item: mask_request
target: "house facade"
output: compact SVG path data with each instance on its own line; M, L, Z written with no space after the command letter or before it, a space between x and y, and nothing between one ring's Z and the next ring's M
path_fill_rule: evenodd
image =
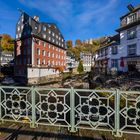
M96 60L95 66L97 71L102 73L106 73L106 74L111 72L111 69L114 68L118 71L122 71L120 70L122 69L120 65L121 60L120 47L120 43L119 34L116 35L107 37L106 40L105 39L103 43L102 41L100 48L96 51L95 62Z
M14 53L13 52L3 51L2 50L0 58L1 64L1 66L3 66L9 63L10 64L12 60L13 62L14 58Z
M64 73L65 72L76 72L77 71L78 63L75 58L74 55L70 54L72 53L67 52L66 55L67 53L66 58L66 65Z
M39 17L36 16L32 17L27 14L28 13L22 12L21 11L21 16L20 16L16 26L16 37L14 55L15 53L15 76L18 77L22 77L27 80L30 78L39 78L43 75L44 76L58 74L58 71L63 71L65 68L66 51L65 46L65 40L57 26L53 23L49 23L41 22L39 21Z
M87 72L91 71L91 67L94 66L94 58L92 54L93 53L87 52L82 52L80 55L81 59L83 63L84 71Z
M124 64L124 69L125 67L126 71L140 71L140 6L134 7L132 5L128 5L129 12L121 17L120 18L120 27L115 31L119 32L120 36L120 53L124 60L125 66Z

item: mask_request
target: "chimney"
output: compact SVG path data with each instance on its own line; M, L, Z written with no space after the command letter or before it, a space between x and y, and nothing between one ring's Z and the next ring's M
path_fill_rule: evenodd
M132 12L134 9L133 5L131 4L130 3L127 7L130 12Z
M34 20L38 22L39 20L39 16L36 16L36 14L33 18Z

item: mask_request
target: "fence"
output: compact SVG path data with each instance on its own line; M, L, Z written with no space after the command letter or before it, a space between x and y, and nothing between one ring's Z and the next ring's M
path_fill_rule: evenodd
M52 89L33 87L14 87L0 86L0 121L10 121L24 123L29 123L31 127L39 127L39 125L46 125L66 127L68 128L70 132L75 132L79 129L86 129L106 131L110 131L116 136L122 136L123 133L127 133L140 134L140 92L112 90L92 90L76 89L72 88L68 89Z

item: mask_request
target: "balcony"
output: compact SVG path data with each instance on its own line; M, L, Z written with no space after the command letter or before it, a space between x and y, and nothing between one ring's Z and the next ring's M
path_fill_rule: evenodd
M133 20L128 23L128 21L127 23L125 19L124 22L122 19L121 23L121 27L123 27L131 24L136 22L140 21L140 17L137 18Z
M120 27L115 31L119 32L123 30L128 29L135 26L140 24L140 17L138 17L128 23L126 20L122 19L121 22Z

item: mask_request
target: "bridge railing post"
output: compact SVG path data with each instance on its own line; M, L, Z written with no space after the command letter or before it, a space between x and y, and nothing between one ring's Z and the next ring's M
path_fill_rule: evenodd
M36 122L35 124L36 120L36 107L35 109L36 99L35 89L32 85L31 90L31 100L32 104L31 102L32 108L32 115L31 113L32 117L32 121L30 125L30 127L35 128L36 128Z
M74 89L75 88L71 87L70 96L70 109L71 107L70 114L70 123L71 125L70 132L76 132L75 123L75 94Z
M122 132L120 130L120 112L119 114L120 110L120 102L121 104L120 97L120 92L117 88L116 90L115 97L115 105L114 103L115 107L115 121L114 119L115 123L115 129L114 136L117 137L121 137L122 136Z

